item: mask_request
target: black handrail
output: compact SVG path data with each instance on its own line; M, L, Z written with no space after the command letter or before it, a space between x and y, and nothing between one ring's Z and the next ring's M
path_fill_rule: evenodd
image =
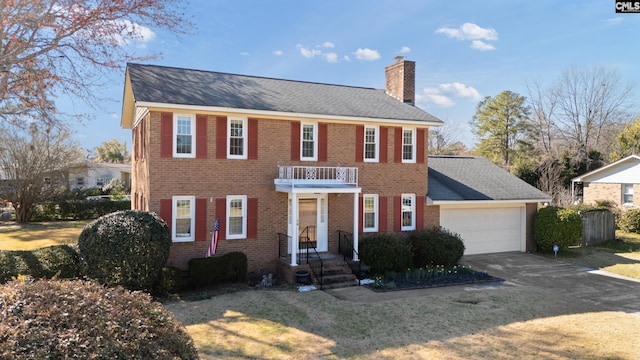
M285 234L281 233L277 233L278 237L278 252L279 258L286 259L288 258L288 250L290 242L291 237Z
M353 234L349 232L338 230L338 238L339 254L343 255L343 260L347 262L351 270L356 276L358 280L362 280L364 278L363 265L358 253L353 246ZM357 261L353 261L354 255L360 260ZM357 282L360 284L360 281Z
M315 254L315 258L310 262L307 256L307 262L321 291L323 289L324 281L323 276L324 270L323 272L324 263L322 259L317 251L316 247L311 248Z

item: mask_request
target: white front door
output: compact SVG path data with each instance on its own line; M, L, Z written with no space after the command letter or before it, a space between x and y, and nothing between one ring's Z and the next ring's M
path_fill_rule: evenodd
M298 225L300 241L304 241L302 237L308 237L310 241L316 242L316 249L319 253L328 251L327 226L327 194L298 194ZM294 229L291 213L292 211L291 198L289 198L288 236L292 237ZM291 250L291 246L289 243L289 254Z

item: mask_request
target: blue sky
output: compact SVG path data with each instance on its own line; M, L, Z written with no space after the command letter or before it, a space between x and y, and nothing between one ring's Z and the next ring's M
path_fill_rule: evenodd
M416 105L451 125L458 139L471 147L475 141L468 125L478 103L484 96L494 96L506 89L526 96L526 83L536 81L549 85L571 66L601 66L615 70L632 85L640 80L640 14L616 14L613 0L553 1L470 1L399 1L345 0L305 1L191 0L187 14L195 25L192 34L179 36L163 31L148 31L145 39L127 44L135 53L161 52L161 58L145 63L296 80L379 88L384 88L384 67L394 62L394 56L402 55L416 63ZM95 93L103 100L101 109L90 109L79 100L60 99L60 110L71 113L90 113L84 124L75 126L76 138L84 148L93 148L112 138L132 144L130 131L119 128L124 75L122 71L113 74Z

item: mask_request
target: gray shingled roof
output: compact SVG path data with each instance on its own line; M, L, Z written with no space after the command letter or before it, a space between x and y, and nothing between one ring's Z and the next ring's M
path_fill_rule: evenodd
M493 200L525 200L548 201L551 197L482 157L450 156L428 156L428 197L434 201L470 201Z
M137 64L128 64L127 67L132 85L133 95L136 102L148 102L234 108L278 112L341 116L393 120L422 121L441 124L441 120L414 106L406 104L386 94L384 90L369 88L325 84L222 73L216 72Z

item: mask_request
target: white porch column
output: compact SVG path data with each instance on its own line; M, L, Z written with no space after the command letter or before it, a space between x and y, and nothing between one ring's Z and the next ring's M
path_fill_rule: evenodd
M358 231L359 223L358 225L359 211L359 198L358 193L354 193L353 218L354 219L353 224L353 247L354 251L353 256L353 261L359 261L357 253L358 251Z
M299 230L298 211L297 194L292 191L291 196L292 203L291 204L291 212L292 210L291 219L292 223L293 233L291 237L292 244L291 245L291 266L297 266L297 255L299 248Z

